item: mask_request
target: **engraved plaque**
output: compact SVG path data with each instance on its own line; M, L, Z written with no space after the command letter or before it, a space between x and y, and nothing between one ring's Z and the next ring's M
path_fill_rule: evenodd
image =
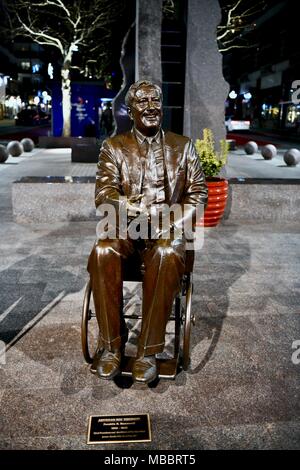
M130 442L151 442L151 435L150 418L148 414L130 414L126 415L91 416L89 419L87 444L113 443Z

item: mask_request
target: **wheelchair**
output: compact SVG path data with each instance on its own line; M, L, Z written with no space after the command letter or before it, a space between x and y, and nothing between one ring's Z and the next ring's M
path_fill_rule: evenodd
M179 371L188 369L190 362L190 341L191 325L195 323L195 318L191 311L193 286L192 275L194 260L194 250L186 250L185 270L181 282L181 288L174 300L172 311L168 324L173 323L172 332L172 355L167 357L162 354L157 355L158 379L174 379ZM85 361L90 365L90 369L92 373L96 372L93 362L100 349L98 342L99 332L96 316L92 303L92 294L91 283L89 279L86 285L82 310L81 334L82 350ZM144 267L136 253L123 261L123 282L127 281L142 282ZM121 376L131 376L133 362L135 358L126 354L126 351L121 364ZM98 331L94 335L93 342L98 345L91 348L90 327L94 318L94 331ZM124 314L124 318L126 322L133 320L141 320L143 315L132 315Z

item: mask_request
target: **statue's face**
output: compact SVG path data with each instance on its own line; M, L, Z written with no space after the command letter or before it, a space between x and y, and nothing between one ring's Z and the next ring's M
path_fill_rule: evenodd
M144 135L155 135L160 128L162 119L162 104L158 90L152 86L146 85L142 85L137 91L131 107L128 111L130 117L133 121L136 128Z

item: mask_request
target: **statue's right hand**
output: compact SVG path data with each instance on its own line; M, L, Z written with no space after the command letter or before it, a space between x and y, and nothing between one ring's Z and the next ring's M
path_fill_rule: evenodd
M127 215L129 218L133 218L137 217L140 213L140 209L139 207L134 205L127 202L126 207L127 211Z
M138 195L134 195L129 198L126 205L127 211L127 216L130 218L134 218L138 216L143 215L148 218L149 218L149 214L146 208L143 205L142 207L136 204L139 204L144 195L145 194L140 194Z
M129 203L133 203L140 202L141 200L144 196L143 192L142 194L134 195L130 196L128 200L129 200Z

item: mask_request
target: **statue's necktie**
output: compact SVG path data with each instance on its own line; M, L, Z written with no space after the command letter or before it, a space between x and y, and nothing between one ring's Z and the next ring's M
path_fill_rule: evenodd
M152 178L153 172L153 167L155 170L155 165L153 149L152 144L152 139L146 139L144 144L145 146L145 151L141 157L141 177L140 184L141 192L143 187L145 178L146 170L147 172L147 179L149 179L149 168L151 171L151 181L154 179Z
M165 202L164 179L164 166L163 151L160 144L154 140L148 138L145 142L146 149L144 153L145 157L141 157L141 185L140 187L143 191L144 184L148 185L148 189L147 193L152 192L152 197L149 198L153 201L153 196L156 203Z

